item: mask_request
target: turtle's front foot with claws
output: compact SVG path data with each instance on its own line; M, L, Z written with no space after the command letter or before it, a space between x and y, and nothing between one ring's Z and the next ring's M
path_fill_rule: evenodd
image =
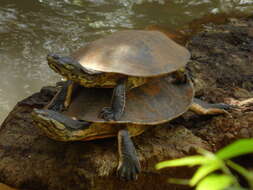
M116 110L116 111L111 107L104 107L101 111L99 115L99 117L107 121L112 121L112 120L116 121L119 120L122 115L122 111L120 110Z
M114 120L119 120L120 118L123 114L124 109L125 105L126 93L126 88L124 80L123 82L121 82L114 88L112 97L111 106L112 107L104 107L101 111L99 115L99 117L107 121Z
M68 107L71 101L71 95L73 91L74 87L76 88L73 81L68 80L68 81L62 83L62 85L59 90L53 98L46 107L46 109L47 109L60 112L65 111Z
M49 106L48 107L49 110L58 111L58 112L62 112L66 110L66 108L65 108L63 103L59 103L57 104L53 104Z
M111 107L104 107L101 111L99 115L99 117L107 121L116 120L115 115Z

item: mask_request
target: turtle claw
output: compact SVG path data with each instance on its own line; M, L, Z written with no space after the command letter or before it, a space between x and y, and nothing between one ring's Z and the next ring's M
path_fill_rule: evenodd
M104 107L99 114L99 117L107 121L115 120L114 112L113 111L111 107Z
M65 108L64 104L55 104L51 105L47 108L54 111L62 112L68 109L66 108Z
M120 178L120 179L128 181L133 180L137 180L138 175L140 172L140 165L138 160L128 158L128 159L119 164L117 171L117 176L121 177Z
M219 103L220 109L229 110L235 109L239 107L235 105L232 105L224 103Z

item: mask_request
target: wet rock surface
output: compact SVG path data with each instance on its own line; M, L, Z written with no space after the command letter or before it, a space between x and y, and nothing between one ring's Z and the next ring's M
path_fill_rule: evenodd
M159 161L194 154L197 148L203 148L214 151L237 139L253 137L253 105L246 106L230 111L230 115L210 116L197 116L189 111L179 118L163 126L152 127L141 135L133 138L143 170L136 182L121 182L115 175L117 164L117 144L116 139L105 139L87 142L56 142L46 137L32 122L30 113L33 108L41 108L48 103L56 91L56 87L44 87L41 91L18 103L3 123L0 129L0 181L19 189L38 190L51 190L122 189L188 189L187 187L171 185L166 182L168 177L190 177L193 170L186 168L173 168L168 170L156 171L153 166ZM253 97L253 17L243 20L231 19L231 22L225 25L206 25L204 30L192 38L187 44L192 54L192 58L187 67L191 74L196 90L196 96L209 102L223 102L235 104L242 100Z

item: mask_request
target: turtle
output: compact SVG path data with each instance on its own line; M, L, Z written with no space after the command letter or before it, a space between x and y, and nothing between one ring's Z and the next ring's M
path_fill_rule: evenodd
M124 115L117 121L112 120L108 121L98 117L97 114L101 109L105 105L110 101L112 90L108 89L79 87L78 92L72 101L67 110L60 112L54 110L44 109L33 109L32 116L36 125L44 131L49 138L59 141L86 141L117 136L118 140L118 145L119 161L117 170L117 174L123 179L130 180L136 179L140 170L140 165L134 145L130 137L139 135L149 128L161 124L166 123L180 116L188 110L192 110L200 114L218 114L227 113L226 109L230 109L230 105L221 103L217 104L209 104L198 99L194 98L194 92L193 87L190 81L183 83L174 83L172 75L164 78L157 78L152 81L130 91L127 95L128 100L126 104Z
M190 53L186 48L178 44L159 31L131 30L126 30L113 33L103 38L94 41L82 48L78 50L69 56L62 56L55 54L48 54L47 59L49 67L69 81L59 92L58 96L51 105L50 109L55 110L60 110L67 109L75 92L76 87L80 85L89 88L114 88L114 92L112 95L110 106L106 105L97 115L105 120L119 120L124 111L126 99L126 92L134 88L142 85L151 80L171 74L175 77L175 82L182 83L186 82L185 66L190 58Z

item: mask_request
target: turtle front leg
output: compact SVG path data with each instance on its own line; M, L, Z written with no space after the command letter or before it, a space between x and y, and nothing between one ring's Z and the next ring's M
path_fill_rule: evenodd
M209 115L224 114L228 114L227 110L234 108L234 106L222 103L212 104L210 104L199 99L196 98L195 97L191 106L190 109L191 110L200 115Z
M63 84L61 88L56 94L50 102L45 108L48 109L56 111L62 111L66 109L67 109L70 104L73 91L76 86L74 82L70 80L68 80Z
M130 180L136 180L137 178L138 173L140 173L141 168L134 145L130 137L127 129L123 129L118 132L118 143L119 161L117 170L117 174L121 179Z
M111 107L104 107L101 112L100 111L99 117L103 118L105 120L119 120L123 113L125 107L126 97L126 84L125 80L121 81L120 81L118 85L114 88L111 103Z

